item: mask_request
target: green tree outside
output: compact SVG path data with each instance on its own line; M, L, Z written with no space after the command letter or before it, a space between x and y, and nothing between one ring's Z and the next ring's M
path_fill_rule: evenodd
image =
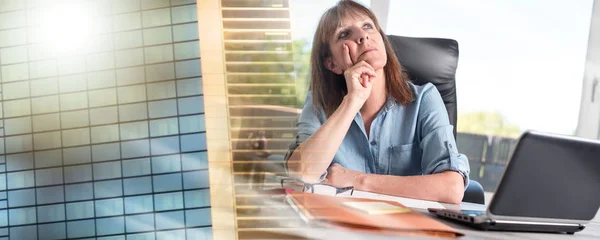
M298 39L292 41L292 45L294 62L294 68L296 76L296 94L297 102L296 106L299 108L303 107L307 92L308 92L310 83L310 55L312 44L308 39Z
M461 132L485 135L499 136L511 138L518 138L521 133L521 131L518 126L510 123L498 112L493 112L480 111L476 112L462 113L458 115L457 125L457 132Z

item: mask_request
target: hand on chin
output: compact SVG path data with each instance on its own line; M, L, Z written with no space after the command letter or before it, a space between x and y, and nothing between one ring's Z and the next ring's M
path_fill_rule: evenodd
M385 60L381 60L381 59L370 56L361 56L361 58L359 58L358 62L363 61L363 60L373 67L373 68L376 72L382 69L385 65ZM368 52L367 54L369 54Z

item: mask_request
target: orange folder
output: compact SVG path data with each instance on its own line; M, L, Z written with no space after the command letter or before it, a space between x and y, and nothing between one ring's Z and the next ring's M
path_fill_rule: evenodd
M348 207L343 203L350 202L382 202L402 208L407 208L398 202L356 198L330 196L300 192L287 191L286 200L300 216L304 220L311 225L334 227L359 231L376 233L418 236L439 237L450 238L464 236L464 234L448 226L429 217L423 215L411 209L402 212L382 214L372 214Z

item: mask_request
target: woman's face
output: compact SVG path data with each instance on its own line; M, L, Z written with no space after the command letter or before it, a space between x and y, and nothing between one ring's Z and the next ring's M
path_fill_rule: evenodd
M349 57L353 65L364 60L373 67L376 71L383 68L386 64L387 58L385 47L383 40L372 19L362 14L346 17L342 22L342 26L338 27L329 42L332 54L332 56L325 59L325 63L326 67L337 74L341 74L351 66L347 66L345 59ZM344 45L348 45L348 54L344 50Z

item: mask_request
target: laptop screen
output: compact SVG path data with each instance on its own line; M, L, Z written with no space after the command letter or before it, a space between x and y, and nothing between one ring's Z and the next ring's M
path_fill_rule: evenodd
M533 132L527 132L522 135L502 178L493 200L489 208L490 212L495 215L542 218L582 220L591 220L596 214L600 206L600 143L596 141L586 140L570 137L545 134Z

